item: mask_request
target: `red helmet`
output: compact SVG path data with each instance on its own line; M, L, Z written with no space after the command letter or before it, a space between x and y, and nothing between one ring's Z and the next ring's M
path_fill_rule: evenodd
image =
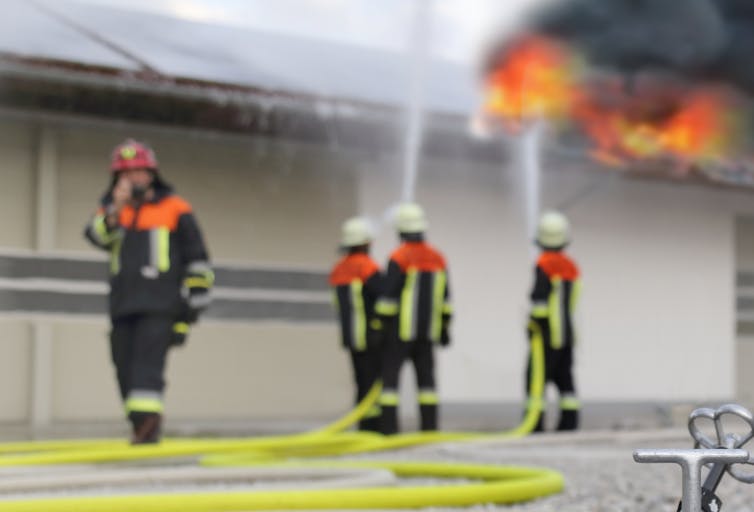
M141 168L151 169L156 171L158 167L158 163L153 150L146 145L132 139L128 139L113 150L111 160L111 171L115 173L128 169Z

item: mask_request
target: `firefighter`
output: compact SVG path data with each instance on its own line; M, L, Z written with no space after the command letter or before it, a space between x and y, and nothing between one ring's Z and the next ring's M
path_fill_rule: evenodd
M86 227L85 236L96 246L109 252L109 312L111 320L110 347L118 384L126 415L132 426L131 443L136 444L159 442L161 435L165 363L169 347L184 344L190 328L210 302L209 292L214 279L202 235L189 203L174 193L158 171L158 164L154 152L144 144L130 139L114 148L111 160L111 183L101 200L99 208Z
M421 430L427 431L438 430L438 399L435 387L434 360L433 348L438 345L446 346L450 344L449 327L452 312L447 267L443 255L424 240L428 224L422 208L414 203L404 203L399 206L396 217L396 226L402 244L390 256L383 295L378 301L376 310L385 325L385 346L383 350L382 384L383 388L379 401L382 412L382 433L387 434L398 433L399 376L402 365L408 357L412 360L416 374Z
M536 263L534 283L531 295L531 306L529 334L530 341L536 335L540 335L544 346L545 387L548 382L554 383L558 390L560 415L557 430L562 431L578 429L580 404L576 394L572 370L573 360L573 348L576 340L573 316L578 300L580 288L580 273L576 263L563 251L570 241L570 223L563 214L550 210L542 215L538 224L536 241L542 251ZM531 396L530 380L532 369L532 360L530 351L527 367L526 383L527 389L527 408L534 408L539 411L539 419L533 431L538 432L544 431L544 397Z
M341 247L345 254L336 264L330 274L329 283L334 293L334 300L341 329L342 345L350 352L356 385L356 403L360 402L367 394L379 376L382 328L380 320L375 315L375 304L381 292L383 278L378 265L368 254L372 238L370 226L365 219L357 217L347 220L342 227ZM380 427L380 407L375 404L367 412L359 424L359 429L378 432Z

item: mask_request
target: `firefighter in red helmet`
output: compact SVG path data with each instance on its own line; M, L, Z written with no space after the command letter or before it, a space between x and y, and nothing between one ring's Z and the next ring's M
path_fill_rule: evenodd
M102 198L99 207L85 229L85 236L96 246L110 253L109 273L110 280L109 309L111 320L110 346L118 384L126 415L132 426L132 444L159 442L161 434L165 364L168 349L185 341L189 329L209 303L209 292L214 280L203 238L190 204L174 193L172 187L162 179L154 152L146 144L128 139L113 150L111 161L111 183Z

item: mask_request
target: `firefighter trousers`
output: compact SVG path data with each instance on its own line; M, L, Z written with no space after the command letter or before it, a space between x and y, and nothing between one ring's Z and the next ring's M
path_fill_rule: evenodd
M574 430L578 428L579 416L579 405L576 394L572 369L573 363L573 350L571 346L566 346L555 350L547 344L544 348L545 368L545 386L549 381L556 385L560 399L559 407L560 413L557 430ZM540 413L539 420L533 431L544 431L544 397L531 397L531 383L532 357L530 352L527 362L526 381L527 399L527 409L533 407L539 409Z
M174 318L168 315L146 314L137 314L112 319L112 327L110 335L111 354L115 369L120 394L124 404L127 416L133 425L135 434L143 430L143 425L151 425L150 430L145 435L159 438L159 429L163 403L162 396L165 385L164 374L166 358L170 343Z
M376 381L380 376L380 351L376 348L370 347L362 351L350 350L350 352L356 386L356 395L355 400L357 405L366 396ZM377 403L370 408L362 419L359 424L359 429L362 430L380 432L380 408Z
M383 390L379 400L381 409L381 429L383 434L393 434L399 431L398 413L399 397L398 393L400 372L406 359L411 359L415 369L420 417L420 428L424 431L432 431L438 429L438 401L435 386L433 342L421 339L407 342L395 338L387 342L383 350L382 361L382 380Z

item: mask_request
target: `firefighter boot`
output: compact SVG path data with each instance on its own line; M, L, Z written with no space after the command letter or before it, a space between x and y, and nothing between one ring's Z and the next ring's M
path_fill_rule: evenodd
M397 413L398 414L397 406L385 405L381 406L382 413L380 417L381 432L386 435L396 434L399 430Z
M557 426L557 431L568 431L577 430L579 421L579 409L565 409L560 411L560 417L559 422Z
M381 432L381 420L380 416L375 416L368 418L364 419L359 422L359 431Z
M433 387L419 389L418 398L420 417L420 429L423 431L436 431L438 427L438 395Z
M435 404L420 404L420 429L423 431L436 431L438 428L438 406Z
M359 422L359 430L364 431L381 432L381 421L380 417L381 413L380 405L373 405Z
M133 429L131 444L152 444L159 443L161 436L161 426L162 418L159 413L155 413L131 412L129 416Z

